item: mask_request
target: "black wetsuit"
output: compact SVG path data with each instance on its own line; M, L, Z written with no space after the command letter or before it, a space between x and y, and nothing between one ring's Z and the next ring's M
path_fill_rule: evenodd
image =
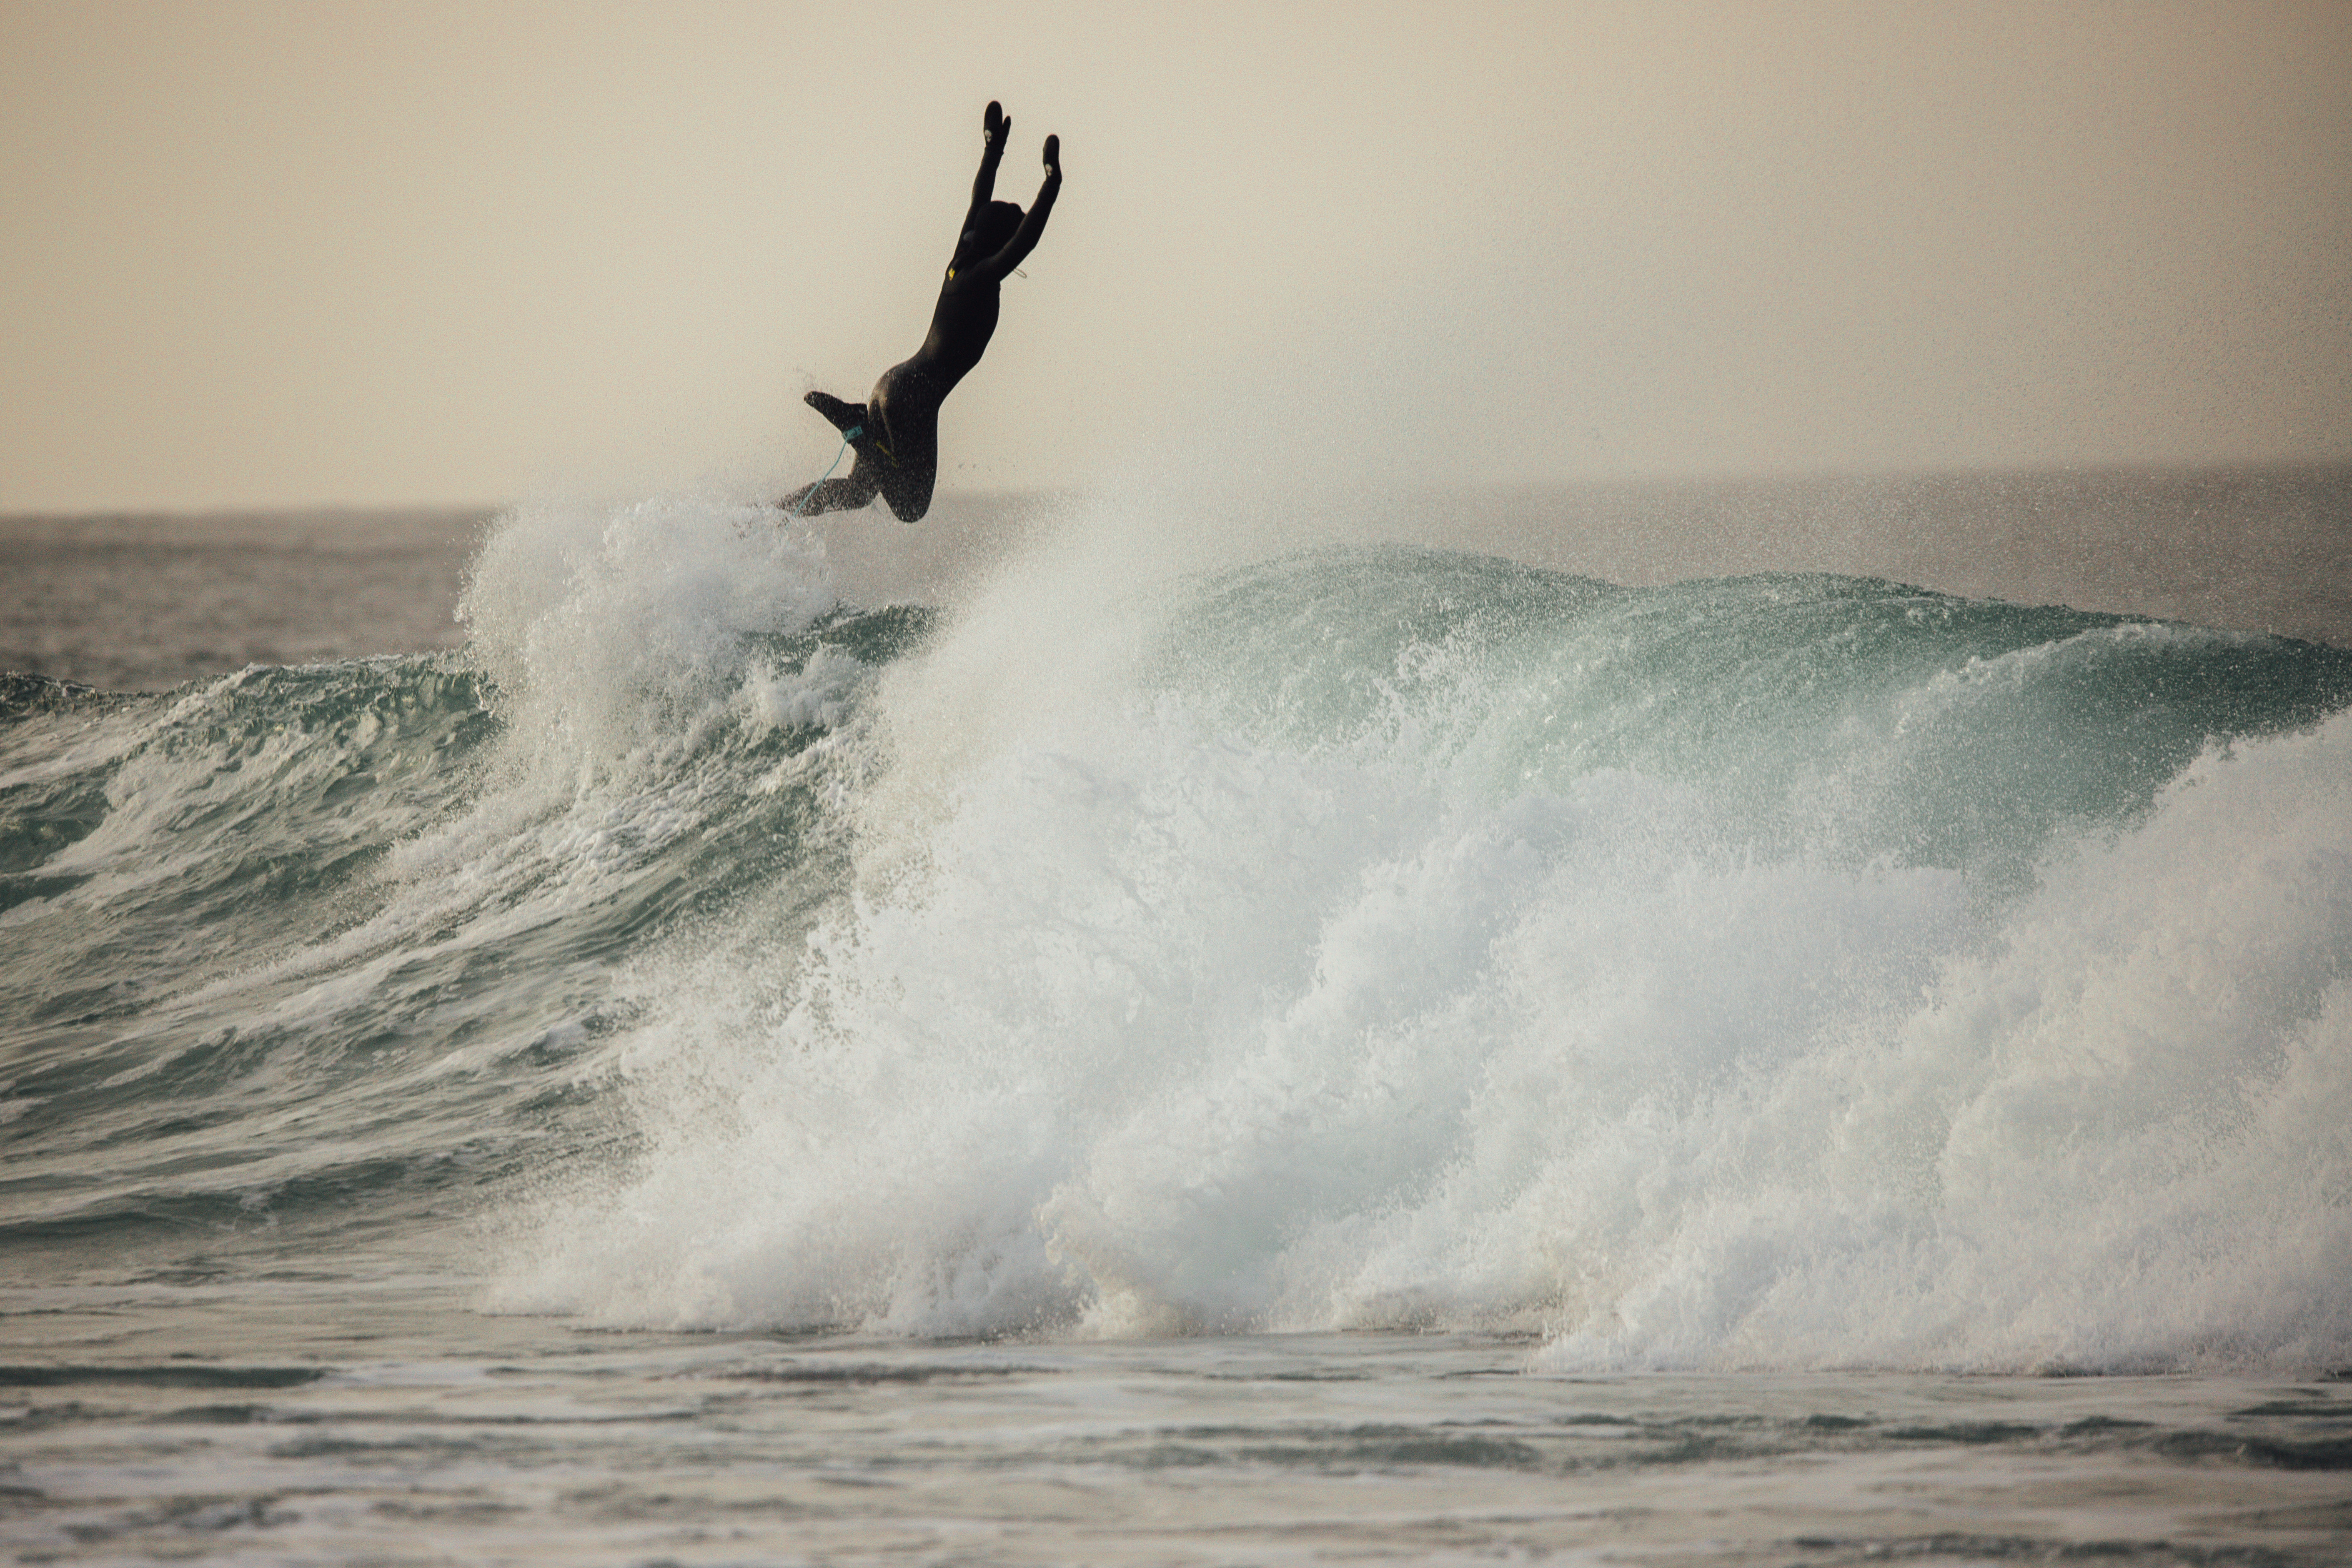
M987 141L956 252L947 272L928 334L917 354L882 373L864 405L847 404L823 392L809 392L806 401L851 437L856 457L849 474L805 487L777 504L803 515L866 506L878 492L898 521L913 523L928 511L938 472L938 413L948 393L979 363L999 321L999 284L1034 249L1051 213L1061 182L1057 138L1047 138L1045 178L1033 206L1012 226L1019 208L992 201L993 186L1010 121L999 123L992 103Z

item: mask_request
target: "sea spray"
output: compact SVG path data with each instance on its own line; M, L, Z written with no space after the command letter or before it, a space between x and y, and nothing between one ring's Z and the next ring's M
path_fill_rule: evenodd
M918 1335L1416 1325L1543 1331L1554 1365L2290 1366L2347 1359L2345 1117L2352 811L2352 658L2304 644L1944 597L1852 579L1763 577L1631 590L1443 552L1321 552L1186 582L1147 615L1077 601L1055 641L1016 570L866 697L844 877L813 907L804 879L739 889L727 921L639 956L615 1052L645 1142L634 1162L566 1189L495 1299L632 1325L844 1325ZM923 721L975 706L986 721L944 750ZM901 747L925 753L910 793Z

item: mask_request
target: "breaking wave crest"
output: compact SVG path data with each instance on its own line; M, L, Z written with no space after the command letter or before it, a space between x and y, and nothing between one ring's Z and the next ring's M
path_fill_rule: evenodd
M1413 1325L1535 1333L1555 1366L2291 1367L2352 1362L2352 658L2308 645L1824 577L1762 576L1633 590L1454 553L1341 549L1079 603L1066 574L1014 573L865 691L838 816L841 855L820 902L796 871L743 896L727 919L635 960L615 1059L639 1144L619 1166L558 1185L497 1291L500 1303L635 1324L835 1326L907 1334L1136 1333Z

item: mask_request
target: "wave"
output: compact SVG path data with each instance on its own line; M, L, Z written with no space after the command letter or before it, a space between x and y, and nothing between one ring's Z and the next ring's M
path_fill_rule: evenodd
M973 589L954 613L841 605L818 542L745 510L670 501L510 514L474 563L464 653L244 674L141 699L20 682L0 693L0 1237L202 1235L296 1249L465 1233L487 1245L493 1305L637 1326L835 1328L898 1334L1144 1333L1414 1326L1531 1334L1556 1367L2314 1368L2352 1362L2352 656L2286 640L1823 576L1759 575L1636 589L1448 552L1338 547L1182 576L1045 549Z
M1879 582L1769 575L1636 590L1439 552L1334 550L1084 603L1065 571L1002 585L878 684L844 891L811 923L741 921L640 967L626 1072L645 1144L624 1173L567 1192L496 1299L631 1324L835 1326L906 1334L1147 1333L1415 1325L1538 1334L1558 1366L2338 1364L2350 1353L2346 1065L2352 1057L2352 659L2306 644L2069 611L1967 602Z

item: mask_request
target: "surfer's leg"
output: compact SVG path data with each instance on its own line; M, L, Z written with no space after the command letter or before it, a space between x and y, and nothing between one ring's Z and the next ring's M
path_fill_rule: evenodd
M804 401L835 426L851 448L858 454L848 475L819 481L791 493L777 502L780 509L803 515L865 507L871 501L880 487L877 473L889 468L887 463L868 460L878 420L870 418L866 405L847 404L827 393L813 390L804 395Z
M833 510L855 510L869 504L880 488L868 464L861 458L846 476L822 480L792 492L776 502L778 509L804 517Z
M919 361L908 361L887 370L869 395L866 409L871 418L865 436L856 445L860 451L860 471L870 469L879 491L894 515L904 523L919 521L928 510L936 476L939 395L934 382Z
M937 411L932 407L911 418L902 405L891 422L893 464L878 472L880 493L895 517L903 523L919 521L927 511L932 497L937 473Z
M927 472L920 476L893 474L892 480L882 487L882 494L893 515L902 523L916 523L926 514L932 496L935 474Z
M865 405L849 404L823 391L813 390L804 395L804 401L845 435L854 428L865 426L868 420Z

